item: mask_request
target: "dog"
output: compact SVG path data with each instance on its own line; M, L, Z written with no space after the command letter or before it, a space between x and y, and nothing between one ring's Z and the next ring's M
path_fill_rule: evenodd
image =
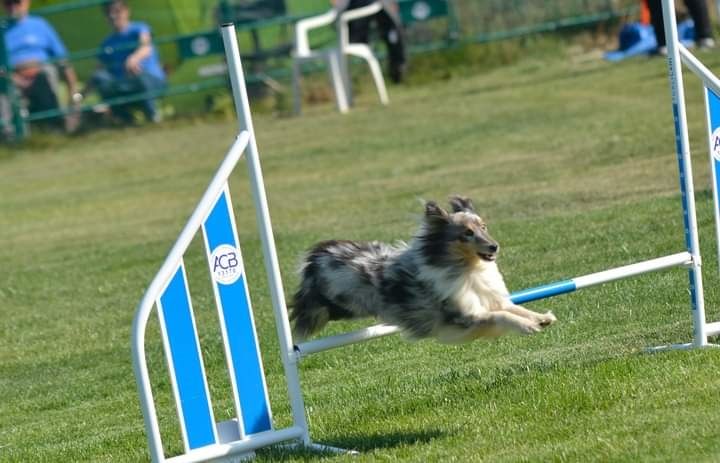
M300 283L291 305L291 317L294 337L304 340L333 320L373 317L384 323L398 326L409 339L433 338L442 343L464 343L480 338L493 338L509 333L531 334L539 332L556 321L552 312L536 313L511 302L508 291L496 262L500 245L489 234L485 221L476 213L472 200L461 196L454 196L449 199L450 213L433 201L426 202L419 230L409 243L388 244L375 241L325 241L317 244L305 255L300 268Z

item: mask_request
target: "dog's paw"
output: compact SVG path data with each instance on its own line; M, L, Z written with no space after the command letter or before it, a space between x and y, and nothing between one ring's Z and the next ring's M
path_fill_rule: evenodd
M549 311L544 314L541 314L537 317L539 325L542 327L546 327L549 326L557 321L556 317L554 315L551 311Z
M529 335L541 332L543 327L542 327L538 320L527 320L518 326L519 332L524 335Z

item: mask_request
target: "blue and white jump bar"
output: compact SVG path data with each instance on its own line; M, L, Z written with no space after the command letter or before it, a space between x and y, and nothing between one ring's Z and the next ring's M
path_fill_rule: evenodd
M692 264L692 256L687 252L679 253L646 261L556 282L515 292L510 295L511 301L516 304L521 304L573 292L585 288L617 280L628 278L650 272L676 267L689 268ZM301 357L333 348L369 339L398 333L401 329L391 325L379 324L352 332L306 342L298 344L295 348L297 355Z

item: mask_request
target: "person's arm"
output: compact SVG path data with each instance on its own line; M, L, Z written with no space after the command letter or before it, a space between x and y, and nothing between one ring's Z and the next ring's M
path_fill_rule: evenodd
M46 22L46 29L49 40L49 48L48 52L51 57L59 60L57 64L62 78L66 83L68 91L68 107L76 106L82 101L82 96L78 91L78 80L74 69L67 59L68 52L63 42L55 30L50 24Z
M79 110L84 96L78 91L78 82L76 72L69 62L62 61L57 64L68 89L68 107L70 112L66 114L64 119L65 129L67 133L74 133L79 127L81 123L81 115Z
M125 65L126 70L132 74L136 75L140 74L142 70L141 66L141 62L152 54L152 41L150 33L148 30L143 30L139 35L139 44L137 49L131 54L130 54L126 60Z
M62 77L66 84L68 89L68 93L69 97L68 106L72 107L78 105L82 100L82 95L78 89L78 81L76 72L70 63L66 62L60 62L58 65L61 71Z

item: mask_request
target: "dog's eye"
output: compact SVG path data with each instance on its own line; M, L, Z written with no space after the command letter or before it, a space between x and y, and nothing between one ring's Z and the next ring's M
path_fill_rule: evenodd
M487 231L487 227L486 224L483 224L480 226L481 230L486 231Z

